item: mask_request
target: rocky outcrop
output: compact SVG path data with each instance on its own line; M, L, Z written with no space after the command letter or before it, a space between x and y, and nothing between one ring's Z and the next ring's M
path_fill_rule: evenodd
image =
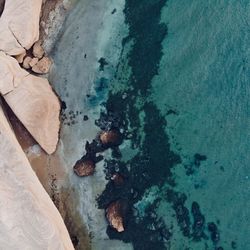
M122 200L118 200L109 204L106 210L106 215L107 219L111 226L119 232L123 232L124 230L124 219L127 208L127 204L126 201Z
M31 48L34 43L38 40L39 36L39 22L42 0L6 0L3 12L0 19L0 50L10 55L19 55L23 53L27 50Z
M2 14L4 8L5 0L0 0L0 18Z
M1 217L0 238L0 243L1 249L11 250L14 249L47 249L70 250L74 249L68 233L63 221L60 215L49 196L43 188L32 169L9 124L4 114L0 104L0 185L0 213Z
M39 74L44 74L48 73L52 63L50 59L47 57L43 57L42 59L38 61L35 65L32 66L32 71Z
M121 133L117 130L108 130L110 131L105 131L101 132L99 138L103 146L108 147L116 146L122 143L122 138Z
M15 57L19 64L23 63L24 59L26 55L26 50L25 52L19 55L15 56Z
M112 175L111 179L116 186L120 186L124 184L124 178L121 174L117 173L116 173Z
M73 168L75 173L79 176L81 177L93 175L95 170L95 164L92 160L88 159L81 159L77 161Z
M24 69L30 69L31 65L30 67L30 63L32 59L30 56L28 56L24 58L23 63L22 65Z
M0 92L12 110L26 128L45 151L50 154L54 152L57 146L59 129L60 123L59 119L60 107L59 101L57 97L46 79L34 76L30 74L25 70L21 69L17 61L13 58L0 51Z
M35 43L33 47L33 56L39 59L41 59L44 55L45 52L42 46L41 47L41 42L39 41Z

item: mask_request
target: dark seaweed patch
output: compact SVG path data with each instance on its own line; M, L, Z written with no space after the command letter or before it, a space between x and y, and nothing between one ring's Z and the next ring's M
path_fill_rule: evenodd
M205 238L206 240L207 237L204 232L205 226L205 218L203 214L201 213L199 204L197 202L193 202L192 205L191 211L193 216L192 236L195 241L199 241L203 238Z
M187 198L185 194L178 193L172 190L172 189L168 189L166 193L166 199L172 204L176 214L176 218L179 226L182 231L184 236L189 237L190 237L190 224L191 224L190 220L190 216L189 211L185 205L185 202Z
M197 167L199 167L201 163L201 161L203 161L207 160L207 157L204 155L203 155L196 153L194 156L194 165Z
M216 224L212 222L208 223L208 231L209 229L211 240L215 243L213 244L217 244L217 243L220 239L220 237L218 229Z
M129 35L123 39L123 47L133 40L133 45L128 54L121 54L121 58L128 57L128 63L132 73L127 83L131 88L125 91L128 98L124 98L124 92L110 93L106 104L106 112L101 113L100 119L95 122L102 130L109 130L115 128L124 130L124 139L132 140L132 148L138 148L140 152L127 162L121 162L119 149L113 152L116 159L106 161L105 169L106 177L109 181L104 191L97 199L99 208L104 209L113 201L120 199L127 200L128 208L125 218L125 232L119 233L109 226L107 229L107 233L111 239L118 239L132 243L135 250L158 250L169 249L169 243L171 235L168 225L157 215L156 210L162 198L167 200L175 211L178 224L184 236L194 240L207 240L205 233L205 217L201 213L197 202L193 203L191 211L193 218L193 226L191 223L190 212L185 204L187 198L185 194L174 191L175 180L171 169L181 162L180 156L173 152L170 147L169 139L165 132L167 124L165 119L160 113L155 104L147 99L151 90L151 82L154 76L158 74L158 69L162 54L162 42L167 34L167 25L160 23L161 11L167 0L138 0L126 0L124 12L129 29ZM142 199L145 191L156 185L161 190L166 182L169 187L164 198L156 197L155 201L146 207L143 216L138 213L135 204ZM124 177L124 183L116 186L111 177L116 173ZM124 65L120 61L114 81L123 80L122 71ZM195 154L193 164L197 167L207 158L203 155ZM144 114L144 120L140 120L139 115L142 110ZM142 141L141 129L145 133ZM141 96L143 101L136 105ZM173 110L168 114L176 114ZM206 241L203 246L207 246Z
M104 71L104 68L107 64L108 66L108 63L105 58L101 57L98 61L98 62L100 65L99 64L99 69L100 71Z

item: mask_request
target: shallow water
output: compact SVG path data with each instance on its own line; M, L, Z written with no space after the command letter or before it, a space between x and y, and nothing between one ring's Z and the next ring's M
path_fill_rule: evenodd
M78 208L90 232L94 234L93 245L94 249L104 249L114 241L108 241L106 237L132 243L135 250L188 249L192 250L219 249L250 249L249 211L250 178L249 157L250 135L249 129L250 121L249 58L249 22L250 8L249 1L208 1L122 0L120 1L80 1L66 23L65 31L54 54L55 66L51 79L58 93L67 104L66 115L70 117L70 110L82 112L90 117L86 124L82 122L82 115L70 127L67 120L63 125L61 146L68 168L81 157L84 144L78 140L92 140L100 129L93 124L100 114L100 108L107 113L117 114L122 129L129 135L120 147L121 157L117 156L100 163L96 175L83 180L71 175L72 186L77 188L80 195L80 204ZM125 233L118 233L109 226L105 232L107 225L104 218L103 210L113 199L123 199L128 202L129 208L125 223ZM117 189L113 184L105 187L104 170L108 178L115 170L126 175L124 186ZM115 245L111 249L131 249L131 245ZM98 62L102 56L109 63L102 68ZM67 48L71 50L60 53Z
M176 188L188 196L186 206L190 209L192 201L197 201L206 218L206 222L219 220L218 226L221 238L217 245L221 245L225 249L231 249L232 241L236 241L237 249L250 249L249 221L250 217L249 207L250 179L249 158L250 136L249 128L250 122L249 59L249 15L250 7L248 1L221 2L213 1L177 1L169 1L167 6L162 13L162 21L167 22L169 34L163 43L164 56L162 58L159 74L153 81L154 92L153 97L159 108L166 118L168 124L166 131L171 138L171 147L182 157L182 164L174 171L177 184ZM185 166L193 165L195 153L203 154L208 158L195 168L193 174L186 175ZM182 236L173 234L177 240L173 244L173 249L181 249ZM202 245L187 242L183 245L192 249L202 249ZM169 109L174 110L177 114L165 115ZM166 213L163 203L159 213Z
M125 16L130 29L130 35L126 40L121 63L127 55L132 76L125 82L127 89L121 84L121 90L110 96L107 109L118 113L130 122L130 129L135 133L132 139L140 153L125 163L131 165L130 176L131 186L139 193L138 198L134 199L132 206L135 210L133 220L140 218L142 222L134 223L128 222L128 231L142 223L146 226L144 232L138 233L137 237L144 235L144 244L128 233L123 236L115 234L112 230L108 233L111 237L132 241L135 249L161 249L165 247L158 242L164 242L166 249L213 249L221 247L225 249L250 249L249 217L250 171L249 166L250 158L248 154L250 143L249 127L250 123L249 64L249 14L250 7L248 1L167 1L126 1ZM163 237L163 232L153 224L162 218L169 232ZM148 181L142 182L143 190L132 179L141 180L135 173L149 175ZM148 216L148 207L157 219L145 221ZM127 96L124 105L119 98L125 90ZM117 79L123 79L123 69L118 68ZM128 158L128 151L122 149L123 157ZM216 231L211 232L211 225L215 225ZM129 43L133 45L126 51ZM140 157L147 158L146 163ZM209 221L215 223L208 226ZM197 203L200 209L195 209ZM149 241L146 236L152 237ZM129 200L133 199L127 194ZM165 178L165 184L161 181Z

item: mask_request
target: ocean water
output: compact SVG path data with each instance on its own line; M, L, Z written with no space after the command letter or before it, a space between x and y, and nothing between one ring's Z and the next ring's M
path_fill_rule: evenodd
M116 74L109 87L110 93L106 107L108 113L117 114L123 127L130 135L121 148L121 156L106 163L106 168L112 173L112 166L119 166L119 171L127 172L127 183L119 190L108 184L98 200L99 207L104 208L111 201L118 198L127 200L130 208L126 223L126 231L120 235L110 228L106 231L110 237L133 243L134 249L142 250L181 249L199 250L212 249L250 249L250 158L249 154L250 142L250 105L249 36L250 2L245 0L235 1L181 1L168 0L141 1L126 0L124 9L125 21L129 28L129 35L124 38L122 51Z
M246 0L208 0L174 0L108 0L80 0L66 21L64 29L53 52L54 67L50 76L50 80L67 107L64 111L59 149L68 172L72 187L79 196L78 210L91 238L92 249L179 250L226 250L235 249L246 250L250 249L250 157L249 153L250 139L249 39L250 2ZM72 171L72 166L84 153L85 143L94 139L101 128L100 124L117 127L124 133L125 139L119 148L104 154L105 160L99 163L94 176L81 179L76 177ZM128 208L125 217L125 231L120 234L107 224L103 213L110 202L120 199L126 202ZM118 187L113 184L110 176L116 172L120 173L124 178L124 184ZM80 243L76 249L85 249L84 243ZM88 116L88 120L84 120L84 115Z

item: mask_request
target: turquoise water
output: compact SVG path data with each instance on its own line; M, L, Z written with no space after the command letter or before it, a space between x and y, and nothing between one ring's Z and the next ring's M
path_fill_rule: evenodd
M162 57L159 75L155 77L152 83L154 91L153 98L157 105L168 122L166 131L171 138L171 146L181 157L183 162L175 171L177 183L177 189L187 194L188 198L186 203L189 208L192 201L197 201L207 220L219 220L220 242L224 249L231 249L231 242L235 241L238 249L250 249L250 229L249 224L250 216L249 203L250 185L249 151L250 145L250 122L249 49L249 17L250 10L249 1L177 1L169 1L162 13L162 21L167 22L169 34L163 43L164 56ZM197 152L208 157L191 175L187 176L184 166L192 164L193 157ZM182 242L191 249L204 249L203 245L187 243L177 234L173 249L182 249ZM166 115L168 108L176 111L177 115ZM160 212L164 215L166 211L163 204Z
M134 249L170 249L175 250L188 249L193 250L218 249L250 249L250 156L249 152L250 144L250 126L249 47L249 34L250 6L249 1L219 1L171 0L137 1L127 0L124 11L130 34L123 41L123 47L116 75L111 81L110 94L107 104L107 111L118 114L126 131L131 135L121 149L122 156L109 164L119 164L120 170L127 173L128 179L124 188L118 190L108 185L99 199L99 207L104 209L110 200L119 198L127 199L131 209L126 224L126 233L118 234L108 227L108 233L110 237L133 243Z

